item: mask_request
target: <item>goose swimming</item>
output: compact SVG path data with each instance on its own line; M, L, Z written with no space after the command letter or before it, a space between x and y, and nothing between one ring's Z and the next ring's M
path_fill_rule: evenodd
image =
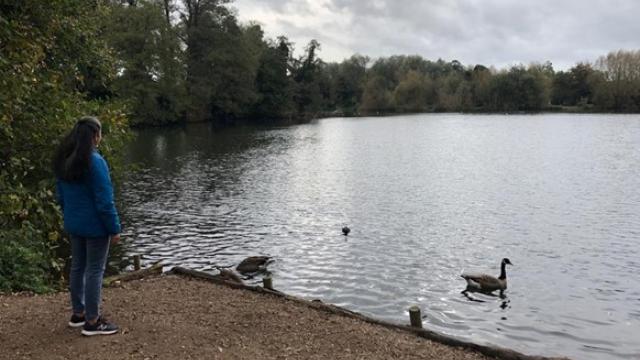
M506 265L513 265L508 258L503 258L501 262L501 273L497 278L493 276L485 274L463 274L460 276L467 281L467 288L462 292L465 293L469 291L475 292L492 293L493 291L500 290L500 295L502 298L504 290L507 288Z

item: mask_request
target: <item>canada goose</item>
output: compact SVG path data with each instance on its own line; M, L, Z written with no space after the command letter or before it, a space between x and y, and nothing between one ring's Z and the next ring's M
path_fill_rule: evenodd
M349 234L350 230L350 228L346 226L345 225L342 229L342 233L346 236Z
M243 274L248 273L256 272L262 270L264 270L266 266L270 259L270 257L266 256L252 256L243 260L236 268L237 271Z
M498 278L485 274L463 274L460 276L467 281L467 288L462 292L466 294L467 291L477 292L490 293L496 290L500 290L500 296L503 296L503 291L507 288L506 265L513 265L508 258L503 258L501 262L501 272Z

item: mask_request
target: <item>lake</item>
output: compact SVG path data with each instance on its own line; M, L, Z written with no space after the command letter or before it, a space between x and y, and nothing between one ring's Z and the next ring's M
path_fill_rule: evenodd
M275 288L290 294L331 303L383 320L408 324L408 309L412 304L422 307L425 328L477 343L492 344L536 355L562 355L580 359L640 359L640 115L583 115L575 114L495 115L427 114L386 117L324 119L301 125L282 127L243 127L217 131L204 123L181 128L141 130L129 149L127 161L138 165L119 186L118 206L125 226L124 247L128 253L143 254L145 264L155 261L216 273L215 266L233 266L249 255L268 255L276 259L270 266ZM464 295L463 271L498 275L501 258L508 257L514 265L507 268L509 285L505 299L477 294ZM345 224L352 229L347 237L340 232ZM261 283L260 276L249 281Z

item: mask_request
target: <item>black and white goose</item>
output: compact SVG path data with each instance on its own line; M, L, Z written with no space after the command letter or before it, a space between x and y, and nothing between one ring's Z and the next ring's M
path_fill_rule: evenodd
M491 293L496 290L500 290L500 296L503 296L503 293L507 286L506 265L513 265L508 258L503 258L501 262L501 273L497 278L493 276L485 274L463 274L460 276L467 281L467 288L462 292L466 294L469 291L476 292Z

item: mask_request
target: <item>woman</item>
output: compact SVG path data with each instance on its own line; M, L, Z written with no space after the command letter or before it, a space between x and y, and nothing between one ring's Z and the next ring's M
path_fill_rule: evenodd
M55 155L53 165L57 181L58 200L63 212L65 230L69 235L72 247L72 261L70 273L70 294L73 313L69 322L70 327L83 327L82 334L86 336L116 334L119 327L108 322L100 316L99 310L102 282L110 243L115 244L120 240L120 223L113 199L113 189L106 160L97 152L102 136L100 123L97 118L87 116L79 119L69 134L64 138Z

